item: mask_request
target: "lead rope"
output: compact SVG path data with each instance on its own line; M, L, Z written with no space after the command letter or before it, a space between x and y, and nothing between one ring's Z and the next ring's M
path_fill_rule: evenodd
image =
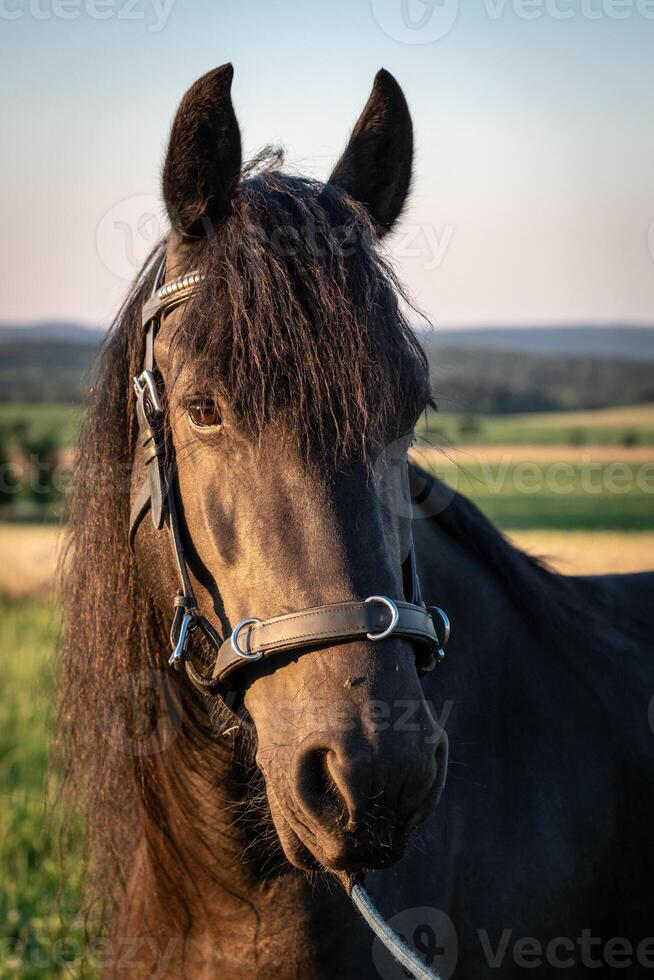
M374 905L364 886L363 876L353 877L345 873L336 875L358 911L371 930L388 951L400 965L406 969L414 980L442 980L441 976L421 962L416 954L400 936L388 925Z

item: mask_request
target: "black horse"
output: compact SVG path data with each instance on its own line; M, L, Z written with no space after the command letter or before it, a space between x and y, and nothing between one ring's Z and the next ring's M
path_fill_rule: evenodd
M654 575L563 578L509 545L469 502L405 461L414 427L430 398L425 358L398 305L399 288L377 245L404 207L412 168L412 125L402 91L383 70L327 185L284 174L269 156L242 171L239 132L230 97L230 65L203 76L186 95L175 119L164 171L164 195L173 230L137 282L108 340L95 381L79 455L66 575L66 645L62 662L60 745L67 758L70 799L86 813L91 905L111 931L101 960L107 977L392 978L403 974L371 937L333 875L366 870L369 889L383 912L435 970L469 980L484 976L604 975L613 968L633 977L654 967L651 831L654 826L652 701L654 669L648 625ZM176 576L166 538L144 518L129 548L130 496L137 496L144 469L131 386L145 358L141 314L163 259L167 281L197 271L203 285L162 323L155 345L184 548L200 612L222 636L248 615L260 618L373 595L403 598L412 539L425 601L446 609L455 627L445 663L420 678L421 652L404 638L313 645L243 671L237 717L165 665ZM206 648L194 643L197 669L211 668Z

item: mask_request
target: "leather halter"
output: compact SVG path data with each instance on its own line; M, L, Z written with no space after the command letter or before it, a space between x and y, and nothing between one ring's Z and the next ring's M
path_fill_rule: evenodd
M167 527L179 585L170 632L171 652L168 662L178 669L183 664L191 681L201 693L218 695L231 701L233 675L249 663L290 651L349 642L364 638L372 642L394 635L408 639L423 648L425 654L417 661L421 674L430 670L443 658L450 631L449 619L439 607L427 608L422 600L413 545L406 563L409 601L391 599L385 596L372 596L363 601L340 602L292 612L262 621L252 617L237 624L224 641L206 617L200 613L186 563L180 521L173 452L165 431L165 411L160 398L162 379L156 367L154 345L156 334L165 315L198 291L204 277L196 272L164 284L165 258L157 273L151 297L142 308L142 326L145 332L145 353L142 373L134 378L137 419L147 477L134 497L130 515L129 541L132 550L137 529L149 510L155 530ZM197 630L216 654L211 677L200 675L187 655L189 637ZM443 633L439 640L434 621L435 614L439 617Z

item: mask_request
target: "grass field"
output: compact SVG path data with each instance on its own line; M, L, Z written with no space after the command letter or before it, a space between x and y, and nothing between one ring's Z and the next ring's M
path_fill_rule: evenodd
M68 874L62 879L59 860L59 828L56 818L46 818L44 791L52 716L51 680L52 656L57 626L52 607L45 602L33 599L12 600L0 597L1 632L3 661L0 706L0 886L0 979L19 977L23 980L63 976L68 965L75 975L82 947L83 931L79 916L81 886L79 865L73 861L68 864Z
M6 433L10 441L16 430L22 430L26 439L32 442L39 442L50 436L63 448L70 448L76 444L81 416L81 409L78 405L5 403L0 405L0 433Z
M654 404L641 405L589 411L542 413L469 418L465 416L429 413L420 426L421 435L438 444L451 445L483 444L522 445L654 445Z
M502 529L618 530L627 531L654 530L654 449L645 453L642 447L631 449L621 447L614 455L603 451L596 454L583 450L569 451L551 447L551 456L540 447L535 452L528 446L506 446L486 454L482 447L445 454L432 450L417 449L414 454L417 461L435 473L450 486L469 497Z

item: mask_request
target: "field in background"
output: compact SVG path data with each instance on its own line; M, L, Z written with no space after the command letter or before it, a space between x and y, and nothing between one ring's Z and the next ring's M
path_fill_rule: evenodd
M0 431L9 442L16 431L22 431L30 442L39 442L47 438L53 438L61 449L74 447L77 440L81 415L80 406L56 403L48 404L5 403L0 405Z
M74 855L79 852L80 839L62 842L58 820L47 813L44 798L49 740L53 717L52 686L52 655L58 623L51 604L35 599L12 600L0 597L2 652L2 695L0 699L0 884L0 979L42 980L66 975L80 976L79 964L83 947L83 924L80 919L81 869ZM59 848L61 839L65 853L73 854L66 862L66 873L62 881Z
M445 414L429 412L419 427L419 431L426 441L442 446L457 445L555 445L559 446L608 445L654 445L654 404L583 411L531 413L516 415L499 415L489 416Z

